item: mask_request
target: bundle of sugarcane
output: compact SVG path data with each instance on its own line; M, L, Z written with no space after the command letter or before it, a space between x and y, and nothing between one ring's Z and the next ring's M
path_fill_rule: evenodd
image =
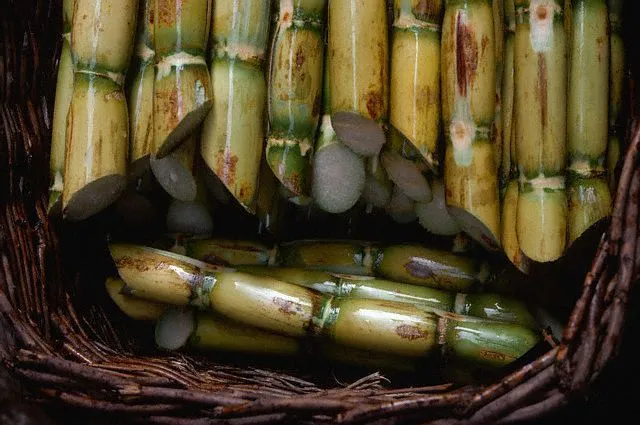
M611 193L615 192L617 185L617 165L619 161L621 153L620 139L624 137L624 131L625 125L621 120L622 116L621 112L623 107L623 98L625 75L625 55L623 38L621 33L622 29L622 12L624 0L608 0L609 13L610 43L609 98L609 141L607 155L607 170L609 174L609 185Z
M391 50L390 95L390 123L412 143L433 171L439 172L440 100L440 39L442 20L442 0L394 0L394 11L393 34Z
M377 276L395 281L459 292L476 290L491 277L488 263L473 257L464 256L420 245L383 245L366 242L350 241L324 241L316 240L288 242L272 248L259 243L209 239L197 239L185 241L187 256L213 264L230 266L251 265L275 265L316 270L337 273L358 275Z
M489 249L494 250L500 246L500 210L496 161L492 137L492 129L496 112L496 75L495 36L492 5L486 0L447 0L445 8L442 38L442 101L444 129L447 140L444 169L444 179L447 204L463 230Z
M407 303L432 308L443 311L512 323L517 323L525 326L536 327L535 320L524 304L518 300L493 293L473 293L449 292L424 286L392 281L371 276L337 274L316 270L288 267L244 266L236 266L236 270L260 276L267 276L286 282L313 289L324 294L342 298L367 299L373 299Z
M386 1L382 0L366 2L328 2L328 47L326 61L324 93L324 109L320 132L315 148L312 171L312 196L315 203L320 209L334 213L344 212L353 207L363 194L365 182L365 157L369 164L369 174L381 178L376 157L385 141L384 134L378 125L386 121L388 113L388 45Z
M351 348L387 354L420 358L435 354L443 350L458 358L496 366L506 365L523 355L539 341L541 335L537 331L521 325L459 315L412 304L382 300L350 298L335 298L313 290L267 277L227 270L216 270L174 254L124 245L111 245L111 252L120 276L127 286L127 293L146 300L180 306L188 306L212 312L243 325L290 337L320 337ZM176 339L186 341L193 331L192 326L179 326L186 336Z
M74 72L70 46L70 39L73 14L73 0L64 0L62 9L63 17L62 45L58 67L51 139L50 163L49 212L60 205L60 196L63 190L63 180L64 170L67 117L72 95Z
M117 278L108 278L106 282L107 291L118 308L127 316L135 320L155 323L155 340L158 347L165 350L176 350L184 348L207 352L244 354L285 357L302 356L307 359L313 356L319 356L334 362L373 369L415 372L425 362L414 356L391 355L384 353L361 349L357 349L325 340L312 344L300 339L271 332L232 321L210 312L203 312L196 309L175 307L162 303L146 300L130 295L125 282ZM484 366L497 366L486 361ZM451 367L452 363L447 361L447 367Z
M211 80L215 97L212 109L206 119L203 127L200 152L206 163L240 205L253 213L265 132L265 111L267 91L263 65L268 38L270 15L270 2L258 0L218 2L214 6L211 34L212 39L210 61Z
M602 219L609 216L611 211L611 198L605 165L608 137L609 97L609 55L610 49L608 8L605 0L573 0L572 5L572 19L569 48L569 56L567 130L567 143L569 162L567 174L568 192L568 245L572 244L584 232Z
M323 40L326 15L327 0L303 0L295 2L288 0L280 0L274 13L275 21L269 63L268 109L269 131L266 148L266 160L278 180L290 194L289 197L296 202L303 202L309 195L308 179L309 171L309 164L319 119L323 78L324 46Z
M155 80L153 86L153 110L154 142L151 151L151 168L158 181L167 192L175 198L184 201L194 201L197 190L193 172L193 158L196 148L195 133L211 108L213 93L205 58L205 54L208 43L211 11L212 5L211 0L156 0L154 14Z
M74 13L71 31L71 50L74 66L74 84L67 120L64 170L63 207L64 217L70 220L81 220L102 211L119 197L126 185L126 168L128 145L128 109L122 85L130 60L135 34L138 1L112 0L77 0L74 4Z
M515 101L514 114L516 155L519 173L519 187L517 205L516 230L518 242L523 253L533 261L544 262L556 260L565 252L567 229L567 202L565 190L567 92L566 55L565 31L562 14L563 2L559 0L516 0L516 31L514 43L515 61Z

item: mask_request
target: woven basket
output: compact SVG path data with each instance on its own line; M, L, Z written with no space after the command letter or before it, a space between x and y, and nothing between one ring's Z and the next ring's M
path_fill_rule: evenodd
M278 371L248 367L238 367L202 357L166 356L133 339L134 332L112 321L106 300L95 294L101 287L100 276L90 279L91 255L79 258L88 262L78 269L70 268L46 212L47 178L52 109L58 51L60 2L55 0L7 0L0 19L0 251L0 360L24 385L30 400L92 413L116 423L139 421L162 424L333 423L423 423L462 424L507 423L536 419L588 394L603 370L618 353L629 304L629 295L640 271L640 248L638 220L640 124L630 121L625 156L611 222L600 243L568 323L561 343L511 374L487 385L458 387L449 385L422 387L420 382L410 382L411 388L385 389L385 379L376 373L345 385L310 382Z

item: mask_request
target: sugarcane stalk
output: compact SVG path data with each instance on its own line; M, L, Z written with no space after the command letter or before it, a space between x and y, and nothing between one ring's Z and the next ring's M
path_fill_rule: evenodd
M146 161L153 150L154 144L153 104L155 71L154 30L155 8L155 0L141 0L139 6L135 50L130 73L130 80L126 88L129 113L130 140L129 147L129 162L132 166L132 174L137 176L146 171L147 167Z
M64 0L62 12L63 16L62 46L58 65L51 140L50 159L50 181L48 211L53 211L55 206L59 204L60 199L63 189L63 183L65 152L67 117L73 90L73 78L74 72L70 46L70 39L73 14L73 0Z
M504 252L511 263L524 273L529 273L530 261L522 252L517 235L517 217L519 192L518 181L518 175L515 144L515 118L514 111L515 103L514 90L515 70L514 43L516 24L516 17L514 0L505 0L504 8L505 14L505 44L504 71L502 81L503 144L500 179L502 207L501 212L501 241Z
M327 0L280 0L274 13L275 23L269 62L268 114L269 118L269 131L266 147L266 159L271 169L282 185L295 197L308 197L309 160L313 149L313 143L319 121L324 57L324 37L325 12Z
M565 187L567 102L566 45L563 18L563 0L515 0L517 23L514 43L515 61L515 100L514 117L516 132L516 152L519 174L519 192L517 206L517 239L524 254L536 262L547 262L556 260L562 256L566 248L567 222L567 201Z
M389 110L389 62L386 0L374 0L369 2L353 1L348 2L331 1L328 6L328 40L326 73L328 98L325 107L325 115L344 111L357 113L382 125L387 122ZM387 185L386 179L376 156L366 158L366 172L383 186ZM334 191L342 189L334 187L324 189ZM359 191L362 194L363 185Z
M276 264L277 249L258 242L248 241L241 241L221 239L191 239L186 241L186 248L185 255L189 257L215 265L227 266L248 265L272 265Z
M211 0L155 0L154 23L155 77L153 103L154 144L151 155L158 159L167 155L182 143L199 127L211 108L212 89L205 57L209 34L211 10Z
M460 292L476 289L489 278L488 265L468 257L455 255L451 253L418 245L395 245L385 246L368 243L349 242L298 241L280 245L277 263L283 266L320 270L336 273L360 275L374 275L395 281Z
M237 270L260 276L268 276L283 281L313 289L324 294L344 298L371 299L385 300L412 304L460 314L536 327L536 321L523 303L518 300L496 294L483 293L477 294L454 293L422 286L403 283L369 276L349 275L344 275L306 269L282 267L248 266L238 266Z
M326 338L333 342L351 348L401 356L423 358L444 349L454 357L496 366L507 364L524 354L539 341L539 334L534 330L518 325L468 317L398 302L363 299L338 299L313 290L270 278L226 270L206 270L195 267L194 262L174 254L124 245L110 245L111 253L120 276L136 295L150 300L185 306L189 305L214 312L236 322L286 336ZM151 255L160 255L159 261L148 263ZM201 278L194 275L196 271L201 273ZM149 291L140 288L154 288Z
M64 167L63 216L70 220L82 220L103 210L118 198L126 186L126 169L129 133L128 128L128 109L122 85L130 60L135 34L138 1L112 0L103 1L93 0L77 0L74 4L74 13L71 30L71 50L74 67L74 85L67 120Z
M514 0L504 0L504 51L502 81L501 96L502 126L502 153L500 171L500 186L501 194L503 195L510 181L517 176L517 170L515 160L515 149L512 149L512 141L514 134L514 74L515 70L514 47L514 43L516 24L516 20Z
M401 132L420 153L423 159L433 171L438 171L440 162L438 144L440 132L440 43L443 7L442 0L419 1L415 0L394 0L394 17L391 53L390 88L390 123Z
M185 241L187 256L216 265L231 266L258 266L275 265L351 275L378 276L395 281L459 292L472 291L487 282L491 276L488 264L473 258L419 245L380 245L367 242L310 240L296 241L271 247L257 242L223 240L219 239L197 239Z
M624 135L625 127L621 120L622 116L624 84L625 80L625 53L624 40L622 34L622 24L623 0L608 0L610 32L610 43L609 98L609 141L607 155L607 169L609 177L609 186L611 193L615 193L617 186L617 166L620 161L621 151L620 140Z
M610 49L608 8L605 0L573 0L572 5L572 24L570 33L567 138L569 159L568 176L568 245L572 244L580 235L600 220L611 215L611 195L609 189L605 165L608 137L609 99L609 55Z
M446 4L443 24L441 61L442 81L443 122L447 143L445 152L444 179L446 190L447 205L463 230L488 249L497 250L500 245L500 210L496 159L492 137L497 133L492 130L496 113L496 46L492 5L486 0L448 0Z
M124 281L118 278L110 277L105 280L105 286L108 294L113 301L122 312L127 316L135 320L148 321L154 321L158 320L166 309L167 305L162 303L150 301L134 297L128 293L128 289Z
M495 160L495 164L499 172L502 158L502 154L503 144L502 140L503 132L503 112L502 85L505 68L505 0L492 0L493 23L495 43L495 61L496 83L496 95L495 112L491 137L493 141Z
M217 2L214 8L213 16L210 68L213 91L216 95L212 108L204 123L201 142L201 154L206 163L240 205L253 213L265 132L265 112L267 89L263 66L268 39L270 2L257 0L244 1L234 0L227 2Z

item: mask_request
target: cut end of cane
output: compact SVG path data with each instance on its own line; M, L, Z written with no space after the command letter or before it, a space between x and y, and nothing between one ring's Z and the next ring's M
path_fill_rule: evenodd
M206 207L199 202L174 200L169 208L167 215L167 227L169 232L182 234L202 236L209 235L213 229L213 222L210 214Z
M175 157L170 155L159 159L152 157L150 160L151 169L158 182L169 195L176 199L183 201L193 201L197 193L197 186L191 170L189 170Z
M429 202L424 202L416 203L415 210L420 225L432 234L444 236L452 236L458 234L461 230L459 223L452 217L446 205L446 202L443 183L439 180L433 180L432 187L433 199Z
M415 163L403 157L399 153L387 151L381 154L381 162L389 178L409 197L417 202L430 202L432 199L431 189L427 180Z
M312 197L319 208L330 213L343 213L355 205L362 194L366 178L364 160L341 143L335 143L321 149L316 153L313 166L312 189Z
M331 115L331 124L339 140L356 153L363 156L374 156L378 155L386 140L384 132L378 123L359 114L354 112L346 112L337 112Z
M155 340L158 347L162 349L172 351L177 350L185 346L190 337L195 330L195 320L194 313L190 310L184 309L170 308L165 311L156 324L155 331Z
M406 195L402 190L395 186L390 200L386 208L386 210L390 217L396 222L400 224L406 224L410 223L416 219L415 205L415 201Z
M80 221L88 218L102 211L114 203L121 195L126 187L126 177L121 175L114 174L100 178L88 184L74 194L64 206L63 211L63 216L66 220L73 221Z
M487 250L494 252L501 250L501 247L499 239L477 216L462 208L451 206L447 207L451 215L459 225L461 229L473 239L480 243Z
M207 100L184 116L177 126L170 132L155 154L156 159L160 159L166 156L178 147L181 143L186 141L189 136L197 129L204 120L209 112L213 104L211 100Z

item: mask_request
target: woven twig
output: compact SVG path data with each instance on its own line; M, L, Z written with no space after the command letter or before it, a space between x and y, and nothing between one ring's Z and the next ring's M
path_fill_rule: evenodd
M7 143L0 143L0 180L7 189L0 196L0 359L30 389L30 399L47 404L53 403L110 416L122 421L183 425L304 423L309 424L342 423L347 424L366 423L387 424L422 422L437 424L508 424L536 418L560 408L587 391L619 349L630 293L640 271L640 244L638 222L640 123L629 125L629 141L609 229L603 237L567 325L561 343L527 365L490 385L459 387L449 384L435 386L388 389L386 378L376 373L348 384L324 388L305 379L278 371L230 366L199 357L133 354L132 347L99 304L82 309L75 290L82 285L80 275L63 274L59 245L53 223L49 223L45 206L47 155L49 147L52 97L55 80L55 61L58 55L59 1L38 0L10 1L3 11L0 29L0 135Z

